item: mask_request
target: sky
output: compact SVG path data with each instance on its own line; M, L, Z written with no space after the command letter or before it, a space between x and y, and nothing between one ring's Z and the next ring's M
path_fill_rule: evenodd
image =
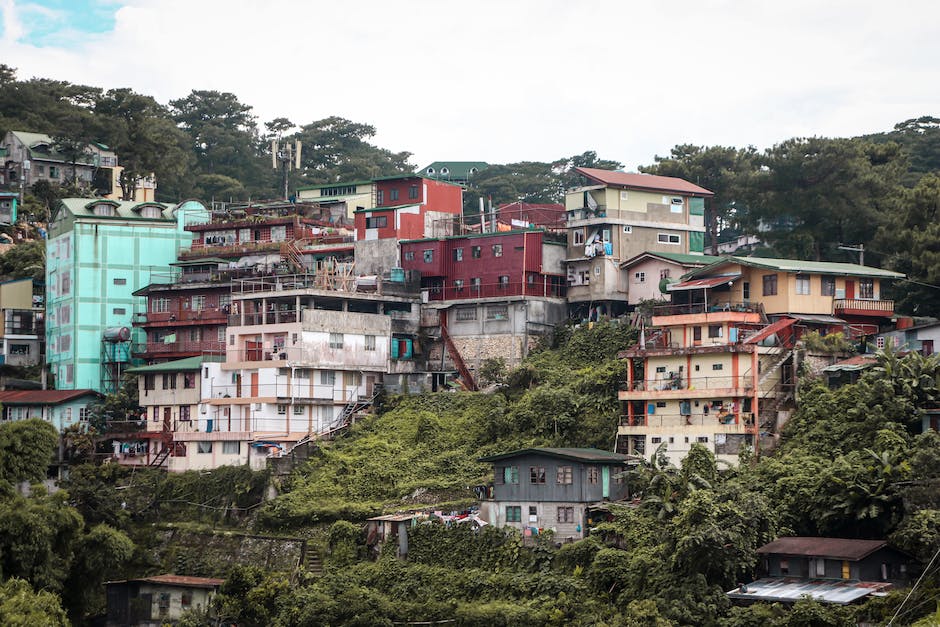
M195 90L229 91L253 108L260 124L280 116L300 125L334 115L377 127L374 144L396 152L409 151L417 168L437 160L485 161L491 163L554 160L592 150L633 170L680 144L768 147L795 136L850 136L889 130L904 119L940 113L940 1L920 0L892 3L863 0L646 0L471 0L329 0L0 0L0 62L16 68L19 80L42 77L107 88L128 87L166 104Z

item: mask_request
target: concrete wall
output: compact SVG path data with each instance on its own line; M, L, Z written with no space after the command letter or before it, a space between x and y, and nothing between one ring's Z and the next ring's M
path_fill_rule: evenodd
M368 275L378 275L388 271L392 268L400 265L398 240L394 238L384 238L386 239L362 240L355 242L355 269L357 274Z

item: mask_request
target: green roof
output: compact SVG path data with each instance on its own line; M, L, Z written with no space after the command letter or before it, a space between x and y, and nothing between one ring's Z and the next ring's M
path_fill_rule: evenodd
M15 136L26 146L31 159L39 159L66 163L70 158L54 148L54 140L47 134L18 131L10 131ZM80 163L84 165L93 163L95 157L86 154L83 158L78 159L75 163ZM46 144L50 146L49 152L34 150L33 147L39 144Z
M662 258L683 265L695 265L704 266L712 264L722 259L722 257L698 254L667 253L659 252L647 251L621 263L621 267L628 267L641 258L645 256L650 256Z
M127 369L126 372L133 374L144 374L163 373L201 370L203 363L224 361L224 357L218 356L197 356L146 366L141 366Z
M591 448L557 448L539 447L533 448L520 449L506 453L479 458L478 461L485 462L492 462L524 455L542 455L587 463L623 463L637 458L632 456Z
M416 174L433 178L438 178L462 180L466 180L471 175L469 170L474 169L478 172L489 167L488 163L480 161L436 161L415 172ZM441 174L441 168L447 168L448 174ZM433 173L428 173L428 168L433 168Z
M731 263L735 263L751 267L794 273L806 273L845 276L856 276L882 278L905 278L904 274L888 270L848 263L808 261L787 259L751 257L734 257L730 256L721 258L717 261L707 266L688 272L687 277L708 275L719 266Z

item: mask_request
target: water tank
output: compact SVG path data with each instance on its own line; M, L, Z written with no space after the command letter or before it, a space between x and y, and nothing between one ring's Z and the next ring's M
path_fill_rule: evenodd
M129 341L131 337L131 330L127 327L109 327L105 329L103 336L104 340L108 342L115 343Z

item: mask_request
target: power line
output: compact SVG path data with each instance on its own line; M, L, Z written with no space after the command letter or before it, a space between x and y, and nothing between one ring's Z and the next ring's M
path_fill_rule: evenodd
M915 584L908 593L889 622L887 623L887 627L891 627L901 610L924 578L939 555L940 557L940 548L937 549L927 566L922 573Z

